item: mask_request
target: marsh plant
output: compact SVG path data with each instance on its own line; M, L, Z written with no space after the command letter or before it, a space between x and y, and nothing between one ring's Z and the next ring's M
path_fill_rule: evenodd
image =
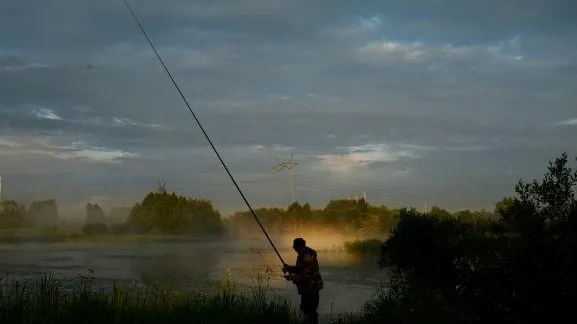
M254 286L252 293L240 292L231 271L228 271L214 294L190 293L156 286L140 287L128 284L117 284L108 292L98 286L91 271L88 275L79 276L70 288L49 275L30 281L9 280L5 277L0 278L0 323L169 323L228 323L232 322L263 323L299 323L299 315L287 301L266 298L267 285ZM259 282L265 283L266 279L261 278Z

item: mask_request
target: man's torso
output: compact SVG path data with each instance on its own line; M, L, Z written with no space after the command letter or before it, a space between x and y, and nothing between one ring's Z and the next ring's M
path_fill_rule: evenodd
M298 267L302 267L303 271L302 273L298 275L297 280L295 283L297 286L299 294L310 292L317 292L323 289L324 284L322 278L320 274L316 251L308 247L298 255L296 265Z

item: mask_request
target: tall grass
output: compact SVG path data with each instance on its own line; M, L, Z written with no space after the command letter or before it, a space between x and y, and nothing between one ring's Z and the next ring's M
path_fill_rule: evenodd
M70 287L65 287L62 282L48 276L28 282L0 279L0 323L145 323L299 323L300 316L287 301L267 297L267 286L262 283L253 288L252 293L241 293L238 289L230 271L219 285L217 293L211 295L203 294L191 294L157 286L147 287L140 287L133 285L115 285L111 291L105 291L97 287L93 277L87 276L81 277Z
M117 284L111 289L107 290L98 287L93 275L81 276L71 284L66 285L50 276L46 276L29 281L9 280L5 277L0 277L0 323L79 323L88 324L97 323L140 324L155 323L274 323L286 324L301 323L303 317L289 302L273 294L269 286L270 272L266 270L265 275L257 275L253 285L246 291L242 291L237 284L232 273L229 271L218 285L217 293L211 294L182 292L170 287ZM355 324L374 323L405 323L415 319L412 313L413 302L409 308L393 293L382 286L372 300L367 302L361 310L352 313L334 314L331 309L330 322Z

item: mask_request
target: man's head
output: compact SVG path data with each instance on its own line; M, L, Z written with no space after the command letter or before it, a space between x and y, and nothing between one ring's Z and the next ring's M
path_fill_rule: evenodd
M306 241L302 238L295 238L293 241L293 249L298 253L300 253L306 246Z

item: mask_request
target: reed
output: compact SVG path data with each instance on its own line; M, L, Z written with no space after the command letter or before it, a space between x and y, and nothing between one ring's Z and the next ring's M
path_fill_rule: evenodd
M278 298L267 298L268 287L265 279L259 279L256 286L252 288L252 292L243 292L239 290L230 271L218 286L217 292L213 294L189 293L159 286L141 287L136 285L118 284L107 291L97 286L93 276L82 276L71 285L67 286L50 276L46 276L30 281L19 281L0 278L0 323L167 323L299 323L300 315L288 302Z

